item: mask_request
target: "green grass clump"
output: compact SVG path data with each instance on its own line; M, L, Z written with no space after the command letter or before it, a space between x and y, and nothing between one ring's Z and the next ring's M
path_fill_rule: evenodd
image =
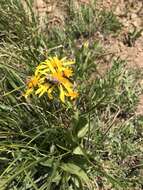
M81 17L76 18L75 10L72 5L68 14L69 23L64 28L58 28L58 32L53 28L42 31L39 27L39 23L38 19L34 14L31 8L32 4L28 3L26 11L21 2L17 0L0 1L0 29L1 33L0 38L0 143L0 189L17 190L90 190L99 188L110 189L141 189L143 185L142 172L142 141L143 129L142 131L143 118L135 116L135 108L138 102L138 96L141 92L139 86L136 82L136 78L135 73L131 73L126 67L125 62L115 57L110 65L111 67L104 75L99 75L98 66L104 52L104 47L101 46L99 41L93 39L92 43L87 44L84 40L83 32L88 31L90 34L95 32L93 28L88 28L86 24L92 24L92 20L95 14L94 7L82 7L79 13ZM46 95L40 98L36 97L26 101L22 94L24 91L27 77L32 75L36 66L42 61L49 56L57 55L61 58L65 56L76 60L74 80L76 84L79 93L79 97L77 100L63 104L58 100L49 101ZM114 32L115 26L110 17L106 17L106 25L102 24L103 32L99 24L99 31L104 33L105 29ZM102 15L93 22L95 22L97 26ZM79 48L78 44L79 38L83 38ZM82 35L77 39L76 35L79 31ZM112 21L113 26L108 28ZM85 41L89 40L88 36Z

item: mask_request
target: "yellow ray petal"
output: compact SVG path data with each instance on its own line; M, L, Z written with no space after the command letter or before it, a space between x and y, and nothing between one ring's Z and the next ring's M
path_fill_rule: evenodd
M47 69L41 70L40 70L37 72L41 75L46 75L51 72L50 71L47 67Z
M27 99L29 95L31 95L33 91L32 87L31 89L30 87L29 89L27 89L24 95L25 98Z
M63 61L63 66L68 66L76 63L74 62L76 61L65 61L64 63Z
M61 69L62 68L62 64L61 60L59 60L56 56L55 58L54 56L53 61L55 65L53 65L59 68L57 69Z
M56 71L53 66L51 62L48 60L45 61L45 62L49 68L52 73L56 72Z
M67 94L67 97L68 95L71 99L72 100L76 98L76 96L77 98L79 94L76 92L73 91Z
M52 94L51 94L54 88L54 86L52 86L52 87L48 89L48 95L49 99L53 99L53 98Z
M43 70L47 69L47 65L44 65L40 64L40 65L36 67L35 73L35 77L36 76L42 72Z
M44 69L47 68L47 65L44 63L39 65L35 68L38 70Z
M70 68L66 68L63 70L65 77L69 77L68 78L72 76L73 74L73 70Z
M47 92L48 88L48 85L40 85L38 89L35 93L37 95L40 97L46 92ZM40 95L38 95L38 94L39 94Z
M60 90L60 98L63 103L65 102L65 93L61 84L59 88Z
M31 77L31 78L27 85L29 87L27 88L32 88L37 86L38 84L39 76L35 77L37 76L35 76Z
M64 79L62 82L62 84L64 87L69 93L72 92L73 85L68 79Z

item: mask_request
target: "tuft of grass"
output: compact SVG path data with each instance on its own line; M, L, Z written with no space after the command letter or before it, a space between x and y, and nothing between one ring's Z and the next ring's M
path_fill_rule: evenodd
M113 15L111 17L104 14L100 17L96 17L95 4L90 7L86 6L79 7L78 12L73 6L73 4L68 4L69 12L65 28L49 28L43 31L39 27L39 22L32 9L31 1L27 1L27 10L19 0L2 0L0 3L0 28L1 32L0 53L0 158L0 189L19 190L82 190L88 190L100 188L109 189L141 189L143 185L142 172L142 141L143 135L142 124L143 120L142 115L139 119L135 114L135 110L141 90L136 80L136 74L128 70L123 60L116 58L112 59L111 68L103 76L99 75L98 66L104 53L104 49L98 41L93 39L91 44L90 37L98 28L104 35L105 31L115 32L119 28L118 22ZM78 99L73 102L68 102L64 104L57 100L49 101L46 95L40 98L34 97L27 102L22 95L25 88L27 77L33 74L35 67L49 55L57 55L61 58L65 56L76 60L74 80L80 95ZM78 43L79 38L82 39L79 47ZM100 23L100 18L107 21ZM90 35L84 36L87 31ZM93 27L93 21L97 27ZM77 39L77 33L81 36ZM102 13L98 11L98 16Z
M124 41L123 41L125 45L128 45L126 46L131 47L135 45L136 40L140 37L141 37L141 32L142 34L143 29L138 30L135 26L134 29L135 30L128 32L125 36Z
M117 18L115 14L111 11L111 12L104 10L102 10L99 14L99 21L100 31L105 35L106 35L111 33L115 35L119 32L117 31L120 31L122 27L122 25Z

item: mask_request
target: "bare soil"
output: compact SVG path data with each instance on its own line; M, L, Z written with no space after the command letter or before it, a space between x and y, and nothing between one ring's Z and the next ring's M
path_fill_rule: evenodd
M127 60L129 67L137 67L142 68L143 66L143 30L141 33L139 38L137 38L133 44L129 44L129 40L128 38L130 32L131 34L134 30L138 31L142 29L143 29L143 1L141 0L113 0L115 1L107 0L109 1L103 0L103 6L108 9L112 9L112 10L118 17L123 26L121 34L117 37L114 37L110 36L109 38L106 46L108 50L114 53L122 58Z

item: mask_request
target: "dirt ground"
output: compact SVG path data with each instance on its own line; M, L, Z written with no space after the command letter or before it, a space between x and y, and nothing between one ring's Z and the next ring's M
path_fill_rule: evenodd
M127 60L128 66L129 68L134 69L143 69L143 31L141 31L143 28L143 0L103 0L99 1L99 8L105 8L108 10L112 10L114 13L118 18L122 25L122 29L121 33L117 36L116 37L112 35L108 36L108 39L102 39L102 42L107 51L108 52L120 57L123 59ZM60 24L64 23L64 18L65 14L64 7L64 1L62 0L56 1L58 0L35 0L34 5L35 10L36 10L39 15L41 24L41 26L47 13L51 19L51 22L55 23L56 22L60 23ZM140 102L137 108L136 113L138 115L142 114L143 116L143 95L141 95L140 98ZM134 38L132 39L130 34L134 34L132 33L140 31L139 38L138 36L135 40ZM78 0L80 4L81 3L87 4L88 7L90 3L90 0ZM143 84L143 79L141 79L141 83Z
M129 32L133 32L133 30L141 30L143 27L143 1L141 0L115 0L111 1L112 0L108 1L103 1L103 6L107 8L108 9L112 9L113 11L118 17L123 26L121 34L118 38L109 37L107 48L111 51L118 55L122 58L127 60L129 67L137 67L142 68L143 66L143 30L141 33L140 37L132 44L128 44L128 36Z

